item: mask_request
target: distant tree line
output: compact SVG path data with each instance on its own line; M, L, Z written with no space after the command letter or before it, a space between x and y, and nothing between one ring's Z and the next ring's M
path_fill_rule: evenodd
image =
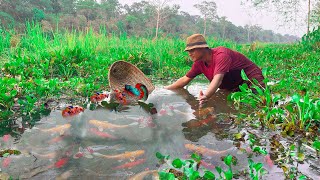
M168 5L169 0L153 0L136 2L131 5L126 5L120 4L118 0L16 0L0 0L0 30L14 28L19 31L23 30L26 21L34 21L42 24L44 31L53 31L57 28L65 30L74 30L85 31L91 28L96 32L124 36L130 36L154 38L159 37L177 37L184 38L193 33L203 33L207 36L231 40L240 43L250 43L255 41L284 43L297 41L299 38L288 34L282 35L271 30L263 30L260 26L256 25L236 26L225 18L217 16L217 5L212 1L205 1L194 6L201 12L201 15L192 15L187 12L181 11L179 5Z

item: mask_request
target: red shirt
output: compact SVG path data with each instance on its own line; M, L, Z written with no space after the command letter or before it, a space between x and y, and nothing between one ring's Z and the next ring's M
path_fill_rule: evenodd
M193 63L191 70L185 75L190 78L194 78L198 75L203 73L209 81L212 81L213 77L218 74L224 74L224 77L220 86L218 87L221 89L225 89L234 90L238 88L243 82L241 75L241 70L243 69L250 80L254 79L258 80L261 85L263 85L263 80L264 78L262 74L261 69L241 53L234 51L225 47L218 47L212 49L212 64L207 65L202 61L199 60Z

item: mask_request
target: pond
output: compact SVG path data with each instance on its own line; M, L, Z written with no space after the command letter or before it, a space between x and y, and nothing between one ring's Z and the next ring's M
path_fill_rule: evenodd
M9 177L25 179L127 179L141 172L146 172L137 179L157 179L157 174L155 170L164 169L166 165L159 165L156 152L176 158L186 159L197 149L203 153L203 166L216 173L215 166L226 167L220 157L230 154L238 158L238 164L233 167L233 171L248 169L248 155L234 146L233 134L241 132L249 133L244 129L237 128L234 124L234 118L237 111L226 101L228 92L218 91L212 99L211 103L200 109L196 98L200 89L206 90L207 84L195 83L183 90L175 91L164 90L161 85L157 85L155 89L146 102L155 104L158 113L152 115L138 106L129 106L117 112L102 108L91 110L87 109L82 113L76 116L64 118L61 114L61 110L54 110L47 116L38 121L32 129L27 129L18 139L6 134L0 141L1 149L15 149L21 151L21 155L11 155L7 157L0 158L1 166L0 179L4 179ZM252 156L253 162L262 162L269 173L265 175L263 179L284 179L283 170L273 164L272 160L261 156ZM320 165L318 159L313 159L299 166L299 171L312 178L319 177L319 172L309 167L312 162L316 168ZM268 140L275 133L252 130L263 139ZM244 143L241 149L248 149L249 145Z

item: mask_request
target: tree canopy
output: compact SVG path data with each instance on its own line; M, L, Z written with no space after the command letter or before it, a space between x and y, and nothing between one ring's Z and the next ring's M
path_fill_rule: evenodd
M70 29L85 30L91 27L94 31L101 32L101 28L107 33L117 34L141 37L148 37L152 38L157 36L161 37L165 36L178 37L184 38L189 35L195 33L203 33L207 36L230 40L242 43L250 43L254 41L271 42L291 42L296 41L300 38L289 35L282 35L271 30L263 30L260 26L254 25L248 25L244 27L235 25L225 17L218 17L217 12L218 6L212 1L204 1L194 6L199 9L201 15L194 15L181 11L179 5L169 5L170 0L164 1L144 1L136 2L130 5L126 4L122 4L117 0L21 0L0 0L0 28L4 29L11 28L22 29L26 22L31 20L39 22L43 24L50 24L51 29L55 29L57 25L59 29ZM318 9L314 9L312 13L314 21L319 21L319 4Z

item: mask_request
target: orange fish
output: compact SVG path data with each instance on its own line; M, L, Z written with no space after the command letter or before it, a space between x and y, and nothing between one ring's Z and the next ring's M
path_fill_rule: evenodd
M96 93L90 97L91 102L96 103L94 102L99 102L105 99L106 97L107 99L109 95L105 93L100 93L98 92Z
M61 159L57 161L54 165L54 167L59 168L63 167L67 162L68 162L69 158L61 158Z
M84 112L84 108L83 108L79 106L69 106L65 108L62 112L62 116L64 117L73 116L78 114L82 112Z
M213 164L205 162L206 161L201 160L200 163L200 165L210 170L216 169L215 168L215 166Z
M89 124L91 124L99 128L99 131L102 127L102 129L106 129L121 128L126 128L130 126L128 125L118 125L112 124L106 121L93 120L89 120Z
M137 174L129 178L129 180L143 180L147 175L152 174L155 176L159 173L158 172L157 170L146 170L148 171L144 171Z
M139 165L145 162L147 160L145 159L141 159L131 162L126 163L122 165L111 168L114 170L126 168L130 169L135 166Z
M121 154L115 155L105 155L98 153L95 154L97 155L105 158L112 159L116 159L120 160L127 159L132 159L130 158L135 159L137 157L138 157L144 154L146 152L143 150L138 150L136 151L126 152Z
M43 132L57 133L58 132L61 134L65 134L63 133L71 127L71 124L63 124L65 125L60 125L53 128L47 129L42 129Z
M59 135L59 136L54 138L47 142L50 144L53 144L61 141L67 136L65 135Z
M223 154L229 151L230 150L234 149L233 147L229 149L221 151L217 151L210 149L207 148L203 146L198 146L191 144L185 144L185 148L191 151L194 151L203 155L211 156L214 155L218 155Z
M53 153L44 154L32 153L35 155L42 158L55 159L53 158L57 157L58 153L56 152L51 152Z
M216 117L211 115L206 118L201 120L191 120L183 124L187 124L185 125L190 128L198 127L207 126L211 123L214 122L215 118Z
M98 136L103 138L118 139L116 137L105 132L102 132L95 128L90 128L89 131Z

